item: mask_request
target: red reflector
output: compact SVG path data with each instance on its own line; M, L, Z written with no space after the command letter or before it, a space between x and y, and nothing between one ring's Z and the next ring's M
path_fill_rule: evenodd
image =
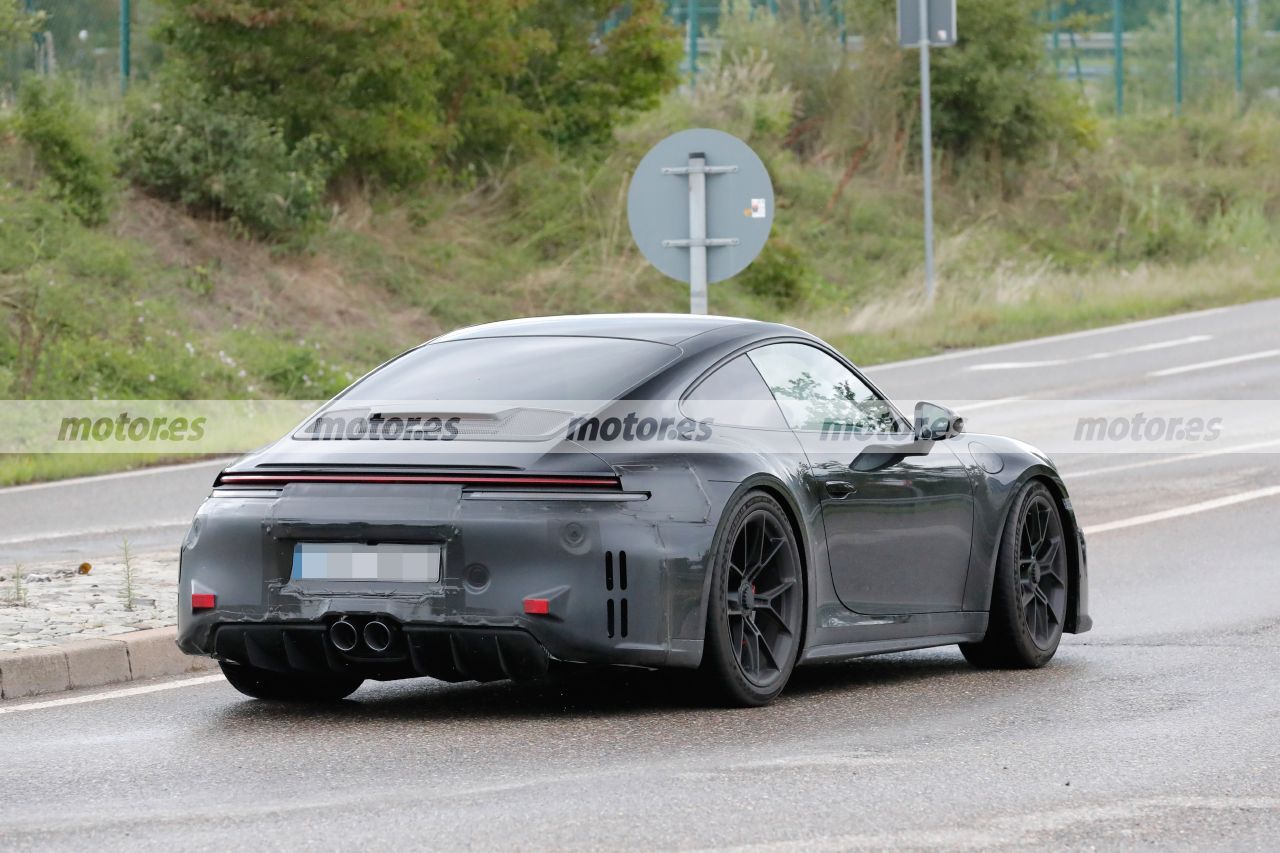
M523 600L524 612L531 615L545 615L549 614L549 600L540 598L527 598Z
M208 593L193 593L191 596L191 607L193 611L200 610L214 609L216 604L216 598L214 594Z

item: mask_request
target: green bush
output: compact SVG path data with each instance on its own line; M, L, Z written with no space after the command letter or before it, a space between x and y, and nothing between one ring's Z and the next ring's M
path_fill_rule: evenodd
M105 223L109 211L112 188L112 166L105 147L99 141L91 118L76 100L69 84L30 76L20 88L15 126L19 136L32 150L37 164L50 180L54 195L83 223L90 226Z
M769 300L778 306L793 309L801 308L812 289L814 274L809 265L805 254L784 239L775 236L767 243L759 256L734 280L746 291L756 296Z
M228 218L256 236L277 240L304 235L323 221L326 185L342 155L341 149L319 135L305 136L290 147L280 130L263 120L234 109L226 109L197 98L166 92L159 101L135 106L127 122L120 153L124 171L137 185L162 198L182 203L195 212Z
M1051 146L1075 148L1092 146L1096 132L1096 120L1090 108L1070 85L1058 79L1047 61L1043 31L1036 18L1044 5L1037 0L966 0L957 45L932 52L932 115L935 146L956 161L980 160L995 166L1025 163ZM893 94L896 105L895 126L910 129L918 144L919 86L918 53L898 46L892 3L862 0L853 4L868 32L867 49L868 65L884 70L883 86Z
M166 0L171 12L158 35L170 48L170 70L198 83L207 98L235 97L234 107L278 126L289 148L314 135L329 137L347 150L349 170L387 184L409 186L448 167L497 162L550 144L580 144L606 140L619 116L629 109L648 107L674 83L681 42L664 16L661 0L631 0L625 18L613 18L621 4L610 0L362 0Z
M27 39L43 25L46 19L46 12L29 12L23 9L19 0L0 0L0 48L9 49Z

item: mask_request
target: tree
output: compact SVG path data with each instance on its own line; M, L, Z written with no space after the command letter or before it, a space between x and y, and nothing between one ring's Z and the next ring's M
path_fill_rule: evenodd
M1044 8L1040 0L968 0L959 9L957 45L932 52L932 101L935 142L940 151L956 160L982 160L994 165L1025 162L1053 143L1070 146L1091 144L1095 120L1090 110L1070 85L1059 80L1048 65L1044 48L1044 32L1036 16ZM919 108L919 75L915 51L906 51L898 46L892 4L881 0L853 0L861 22L874 37L867 40L870 65L889 69L888 90L896 92L900 126L914 127Z
M0 48L7 49L19 44L25 39L29 38L43 26L45 19L45 12L39 12L28 14L23 11L20 0L0 0Z
M661 0L558 2L554 0L238 0L167 0L172 10L160 36L171 48L174 72L215 99L224 95L280 128L289 145L310 137L325 136L345 149L351 170L395 184L410 184L436 169L521 153L541 143L586 144L606 137L622 112L647 105L674 82L680 48L676 35L663 18Z

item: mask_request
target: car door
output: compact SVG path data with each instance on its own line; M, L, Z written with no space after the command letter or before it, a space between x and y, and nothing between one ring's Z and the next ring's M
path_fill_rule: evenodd
M969 475L948 441L915 444L910 424L854 370L823 349L807 343L783 342L760 347L748 354L770 388L808 456L807 485L821 505L834 586L843 604L858 613L881 614L960 610L967 575L973 517L973 490ZM901 447L924 455L903 455L891 451Z

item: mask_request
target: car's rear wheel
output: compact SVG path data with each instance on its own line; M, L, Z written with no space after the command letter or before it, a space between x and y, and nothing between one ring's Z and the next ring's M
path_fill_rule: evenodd
M757 706L769 703L781 692L793 670L799 649L802 629L804 588L801 561L795 535L785 512L775 499L761 492L750 492L730 509L714 554L703 669L721 700L736 706Z
M983 667L1032 668L1043 666L1053 657L1060 642L1067 613L1069 586L1067 547L1061 515L1053 495L1043 483L1035 481L1024 487L1017 497L1004 529L994 579L989 624L986 636L981 642L960 644L961 651L970 663Z
M220 666L225 677L237 691L254 698L281 701L316 702L342 699L356 691L364 680L354 676L332 675L321 676L279 673L222 660Z

